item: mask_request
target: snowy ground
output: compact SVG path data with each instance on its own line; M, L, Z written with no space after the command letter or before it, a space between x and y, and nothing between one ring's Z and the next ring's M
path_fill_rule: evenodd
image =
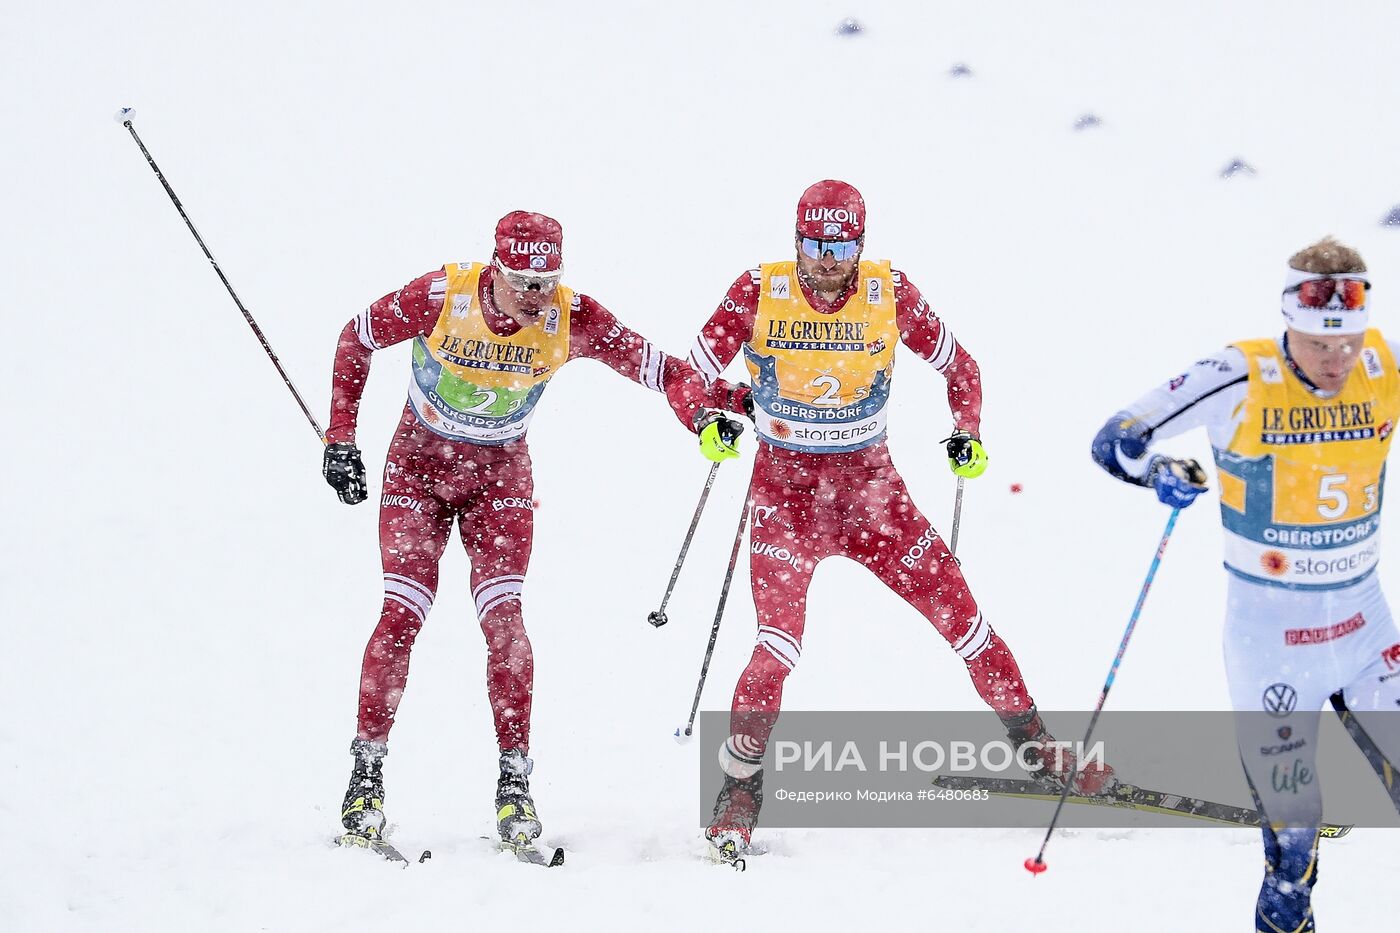
M434 860L405 872L328 846L349 762L358 660L380 603L374 508L344 508L322 483L315 440L112 112L125 104L218 258L322 418L335 334L363 304L444 261L485 258L494 219L517 206L550 212L566 225L570 280L672 352L681 352L739 270L788 255L792 205L806 183L830 175L857 183L871 208L867 256L889 256L918 283L983 366L991 472L969 487L960 553L984 608L1017 653L1043 709L1092 705L1166 513L1090 465L1087 440L1114 408L1224 342L1277 330L1275 294L1285 256L1329 231L1360 248L1373 269L1378 324L1393 329L1400 235L1377 221L1399 198L1400 117L1388 104L1400 67L1383 42L1400 31L1400 11L1388 3L978 3L438 4L178 3L8 3L1 48L7 350L3 367L0 718L0 901L9 930L325 930L365 922L421 931L518 923L588 929L1134 929L1247 929L1261 865L1253 832L1076 832L1052 843L1050 873L1034 880L1019 867L1038 831L765 832L771 851L742 876L697 860L696 751L669 739L687 708L747 468L726 466L665 630L647 626L706 468L659 399L583 363L556 378L531 431L541 509L525 607L536 651L535 791L552 838L572 849L565 871L525 869L485 850L495 758L464 556L450 549L386 766L390 812L406 848L432 847ZM959 662L920 620L853 564L828 563L815 580L802 670L788 682L789 708L977 708ZM1117 709L1224 709L1218 523L1209 502L1184 515L1111 701ZM945 526L954 489L935 442L949 426L938 376L905 353L892 413L892 447L919 502ZM1387 912L1379 893L1400 865L1396 832L1362 831L1326 847L1316 906L1328 930L1373 929ZM408 379L406 349L380 354L362 417L361 443L376 474ZM722 630L706 706L721 708L749 650L753 607L740 591ZM1222 181L1218 171L1238 156L1259 173ZM867 26L857 37L834 35L845 15ZM592 496L564 497L575 476L593 483ZM1206 459L1203 436L1175 449ZM1074 132L1087 111L1103 125Z

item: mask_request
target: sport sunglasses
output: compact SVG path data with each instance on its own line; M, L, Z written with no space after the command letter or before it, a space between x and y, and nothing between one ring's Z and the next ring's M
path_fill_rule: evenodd
M516 292L536 291L548 294L555 290L561 279L562 272L540 272L513 270L506 267L497 257L493 264L498 273L503 276L508 286Z
M814 238L803 237L799 243L803 254L812 259L821 259L829 252L838 263L853 258L859 253L863 242L860 238L853 240L826 240Z
M1331 303L1335 296L1339 295L1343 307L1348 310L1357 310L1366 304L1366 294L1371 285L1367 280L1356 278L1321 278L1302 282L1284 289L1284 293L1297 292L1300 306L1311 308L1325 308Z

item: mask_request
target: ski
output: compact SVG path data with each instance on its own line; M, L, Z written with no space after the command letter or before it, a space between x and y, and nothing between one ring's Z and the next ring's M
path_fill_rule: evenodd
M347 832L336 838L336 844L343 847L362 848L373 852L381 856L388 861L398 863L406 868L410 863L408 859L392 845L380 838L366 836L355 833Z
M546 857L545 853L535 846L534 842L521 833L514 841L504 840L496 840L498 851L511 853L521 862L550 868L561 867L565 860L565 853L563 847L555 847L551 855ZM481 837L488 840L492 837Z
M1259 825L1259 815L1256 810L1151 790L1120 782L1108 795L1094 796L1071 794L1066 798L1066 802L1090 805L1116 807L1181 816L1205 821L1245 827ZM1060 800L1061 790L1052 785L1030 780L1007 779L938 775L933 780L934 786L949 790L984 790L993 795L1052 801ZM1325 823L1319 828L1322 837L1339 838L1348 834L1353 826Z

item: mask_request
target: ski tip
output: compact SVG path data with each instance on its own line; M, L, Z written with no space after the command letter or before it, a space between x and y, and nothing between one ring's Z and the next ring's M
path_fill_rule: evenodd
M432 858L432 854L430 850L424 849L417 860L419 864L425 863L427 861Z
M1039 856L1025 859L1024 865L1025 869L1033 875L1038 875L1047 870L1048 866Z
M563 847L555 848L549 863L550 868L563 866L565 859L565 853Z

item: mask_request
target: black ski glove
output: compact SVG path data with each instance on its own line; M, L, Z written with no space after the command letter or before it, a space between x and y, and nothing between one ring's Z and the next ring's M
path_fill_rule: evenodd
M330 486L335 489L342 503L354 505L364 501L367 496L367 487L365 469L359 449L355 444L335 443L326 446L323 461L323 475Z

